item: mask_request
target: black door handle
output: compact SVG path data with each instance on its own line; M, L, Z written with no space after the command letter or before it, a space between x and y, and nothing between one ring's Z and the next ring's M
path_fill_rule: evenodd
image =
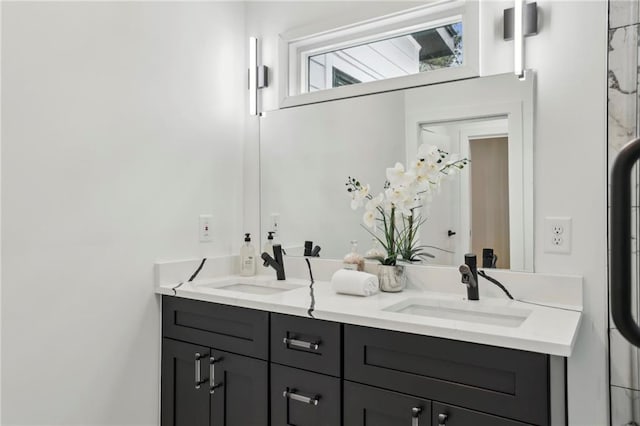
M633 167L640 157L640 138L636 138L622 148L614 162L611 174L610 245L610 278L611 312L615 325L623 336L633 345L640 346L640 328L633 317L632 307L631 242L631 180Z

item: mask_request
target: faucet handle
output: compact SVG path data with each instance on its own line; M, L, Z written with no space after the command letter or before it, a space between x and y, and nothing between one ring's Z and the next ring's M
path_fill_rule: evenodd
M311 241L305 241L304 246L304 256L311 256L311 255L313 248L313 242Z
M468 285L470 284L472 274L470 268L467 264L463 264L459 266L459 272L461 273L462 279L462 283Z

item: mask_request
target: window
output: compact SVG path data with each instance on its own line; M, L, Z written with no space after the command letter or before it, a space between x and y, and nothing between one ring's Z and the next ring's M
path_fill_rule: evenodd
M462 21L454 23L394 37L309 56L307 65L308 81L307 91L309 92L364 82L374 81L420 73L445 68L461 66L463 62L463 46Z
M308 29L281 35L280 64L280 106L285 107L434 83L478 76L478 1L442 0L419 7L363 22L341 26L328 24L323 28Z

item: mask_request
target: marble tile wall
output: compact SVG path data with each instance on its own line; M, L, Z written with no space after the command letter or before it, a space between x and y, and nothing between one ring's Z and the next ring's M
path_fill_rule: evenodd
M608 135L609 157L611 163L619 149L636 135L637 131L638 69L638 38L639 24L610 28L609 36L608 103Z
M612 29L629 25L637 24L640 20L639 13L640 9L638 0L609 0L609 28Z
M609 0L608 88L608 162L610 167L621 147L638 135L638 107L639 63L640 0ZM611 321L610 343L611 424L616 426L640 424L640 353L638 349L628 344L614 327ZM640 241L637 237L640 223L640 200L638 182L640 182L640 169L636 167L632 198L632 253L634 289L638 288L640 276ZM636 317L638 316L637 290L634 294Z

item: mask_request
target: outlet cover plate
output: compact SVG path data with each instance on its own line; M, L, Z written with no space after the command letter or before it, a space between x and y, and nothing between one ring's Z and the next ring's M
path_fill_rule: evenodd
M572 234L571 229L571 217L545 217L544 222L544 249L545 253L554 253L567 254L571 253Z
M199 217L199 242L212 242L213 238L211 228L212 218L212 214L201 214Z

